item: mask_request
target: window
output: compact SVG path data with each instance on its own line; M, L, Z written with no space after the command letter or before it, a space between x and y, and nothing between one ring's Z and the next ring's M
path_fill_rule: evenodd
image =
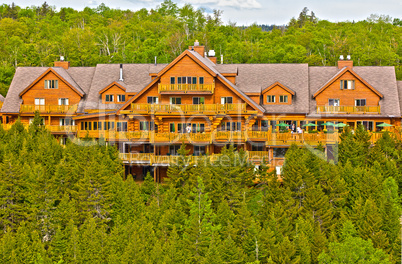
M193 97L193 104L204 104L205 102L205 98L203 97Z
M265 143L251 143L252 150L250 151L264 151L265 147Z
M175 132L175 123L170 123L169 130L172 134L173 133Z
M366 99L356 99L355 102L355 106L366 106Z
M181 84L182 83L181 78L181 77L176 78L178 79L178 82L176 83Z
M275 103L275 95L267 95L267 103Z
M125 99L125 95L117 95L117 102L125 102L126 100Z
M140 130L144 131L148 131L149 129L149 122L147 121L140 121Z
M158 104L158 97L147 97L147 100L148 104Z
M45 80L44 85L45 85L44 88L47 89L58 89L58 80Z
M223 122L221 125L221 131L241 131L241 122Z
M374 122L372 121L357 121L357 125L364 125L362 126L366 129L365 130L369 131L373 131L374 127Z
M104 130L113 130L115 127L115 123L113 122L104 122Z
M328 99L328 105L331 106L340 106L340 100L338 99Z
M58 104L61 105L69 105L69 99L67 98L59 98L58 100Z
M175 77L171 77L170 80L170 84L175 84Z
M106 95L105 97L105 101L108 102L114 102L114 95Z
M273 157L278 158L284 158L287 150L289 149L287 148L273 148Z
M45 99L43 98L35 98L35 105L45 105Z
M127 122L117 122L116 124L117 128L116 126L117 131L127 131ZM95 121L94 125L96 123Z
M197 77L192 77L192 84L197 84Z
M268 120L261 120L261 131L268 131L268 126L269 128L268 121Z
M355 89L355 81L353 80L341 80L340 83L340 89L344 90L348 90Z
M204 84L204 77L199 77L199 84Z
M81 130L92 130L92 122L81 122Z
M232 104L233 102L233 98L231 97L221 97L221 104Z
M205 154L205 146L199 146L195 145L194 148L194 156L200 156Z
M179 97L170 97L170 104L181 104L181 98Z
M59 124L60 126L64 126L75 125L75 120L73 120L69 118L60 118L59 120Z
M192 82L192 77L187 77L187 84L191 84Z
M170 145L169 147L169 151L170 155L177 156L178 154L178 150L180 149L181 145Z
M280 103L287 103L288 101L288 96L286 95L280 95Z
M181 77L181 80L182 84L186 84L187 82L187 77Z

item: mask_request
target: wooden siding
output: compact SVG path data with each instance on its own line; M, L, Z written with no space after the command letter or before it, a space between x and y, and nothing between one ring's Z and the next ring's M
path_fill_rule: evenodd
M366 106L378 106L379 104L380 97L376 94L363 83L350 73L350 72L346 72L341 76L334 82L319 94L315 98L318 106L328 105L328 99L339 99L340 106L355 106L355 99L366 99ZM351 90L340 90L340 80L355 80L355 89Z
M23 104L30 105L35 105L35 98L45 98L45 105L59 105L58 98L69 98L69 105L73 105L78 104L81 98L76 92L69 87L53 73L51 71L41 79L32 87L26 93L22 95ZM58 89L44 89L44 80L58 80Z

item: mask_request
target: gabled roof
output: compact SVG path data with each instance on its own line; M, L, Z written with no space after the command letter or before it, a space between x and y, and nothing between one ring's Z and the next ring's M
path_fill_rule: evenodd
M124 84L123 82L119 82L115 81L113 82L100 91L99 90L99 94L102 94L111 88L111 87L116 86L125 92L126 90L127 89L123 86Z
M69 87L79 95L82 97L86 94L85 93L71 77L65 70L64 68L56 67L52 68L49 68L43 73L38 77L28 86L18 95L21 96L24 94L36 84L44 77L51 72L54 74Z
M337 80L342 77L342 75L346 73L347 72L349 72L359 80L367 87L371 90L381 98L383 98L383 95L379 92L372 86L368 83L355 72L349 67L346 67L346 66L341 69L329 80L315 93L314 92L313 98L314 98L327 88L333 83Z
M280 82L277 81L262 91L262 94L267 92L273 88L277 86L281 87L284 90L288 92L294 96L295 94L295 92L291 89L280 83Z
M370 83L377 91L386 96L378 102L381 108L381 115L375 115L375 117L401 116L401 110L395 72L395 67L391 66L354 66L352 70L368 83ZM333 76L337 75L339 71L338 67L330 66L311 66L309 69L309 85L311 94L313 94L320 90ZM317 107L316 100L311 99L310 102L309 117L315 118ZM365 118L370 118L370 115L364 114ZM359 118L363 118L361 114Z
M177 58L170 63L169 63L167 67L165 67L162 71L158 72L157 77L159 77L166 73L169 69L170 69L183 58L186 56L190 57L192 60L209 73L211 76L216 77L216 76L218 73L218 71L209 67L204 63L200 63L200 57L203 58L199 53L193 51L187 50L184 51L184 52L180 54Z
M184 57L187 56L194 60L197 64L213 76L216 77L236 94L248 103L252 107L264 114L265 109L261 106L256 103L243 92L239 89L222 75L216 68L215 70L215 64L211 61L209 59L205 58L198 53L190 50L186 50L172 62L162 70L158 74L156 78L154 79L145 87L128 101L119 109L117 113L118 113L129 105L134 101L158 81L160 80L161 76L165 73L170 69Z

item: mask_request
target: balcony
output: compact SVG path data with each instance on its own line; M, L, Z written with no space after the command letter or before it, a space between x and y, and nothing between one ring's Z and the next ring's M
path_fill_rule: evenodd
M317 113L334 114L381 114L381 107L379 106L317 106Z
M153 133L151 137L151 142L154 143L183 143L181 142L188 143L211 143L212 141L212 133Z
M75 114L75 113L77 109L77 105L28 105L22 104L20 107L20 113L34 113L37 111L42 114Z
M78 131L77 136L82 138L88 136L92 138L102 138L109 141L148 141L150 137L150 132L146 131L130 131L130 132L111 130L82 130Z
M46 125L46 129L52 133L76 133L77 131L77 126L71 126L73 125L67 126L50 125Z
M195 93L207 93L214 94L215 84L159 84L158 87L158 92L161 93L170 94Z
M227 114L234 113L232 114L246 113L250 114L257 113L257 111L246 110L248 105L244 104L184 104L180 105L172 104L131 104L131 110L124 110L120 112L123 114L153 114L157 115L160 114L164 115L168 114L175 115L188 114L186 115L205 114L213 115L222 114Z

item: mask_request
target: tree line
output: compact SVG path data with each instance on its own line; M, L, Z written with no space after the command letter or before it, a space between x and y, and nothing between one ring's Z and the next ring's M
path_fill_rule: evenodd
M0 130L0 263L277 263L400 263L400 240L402 143L387 132L373 147L370 143L369 136L362 126L353 133L347 129L343 132L341 143L334 148L334 160L327 162L322 146L301 148L293 145L286 153L286 161L280 178L264 163L258 168L244 161L246 153L230 147L222 150L222 160L211 163L206 160L194 166L187 166L185 161L187 152L184 145L179 151L179 162L170 166L164 183L155 183L149 174L142 183L136 183L131 175L125 176L122 162L119 158L117 148L100 141L96 144L88 137L78 144L69 141L64 148L42 125L38 114L27 130L18 120L9 131Z
M94 66L99 63L153 63L156 55L159 63L169 63L197 39L208 48L215 50L218 57L224 55L224 63L306 63L310 65L325 66L335 65L340 55L351 55L356 65L364 66L379 65L389 65L396 66L397 79L402 79L402 69L400 64L402 53L400 42L402 34L402 23L400 19L373 15L362 21L348 21L335 23L318 18L305 7L297 18L291 18L287 26L271 27L253 25L248 27L238 26L233 22L223 25L221 17L223 11L215 10L209 14L188 4L180 7L170 0L166 0L158 6L150 10L142 9L137 11L112 9L102 4L95 8L86 7L82 12L71 8L56 8L45 3L41 6L22 7L4 4L0 6L0 94L6 94L16 68L20 66L53 66L53 62L63 56L74 66Z

